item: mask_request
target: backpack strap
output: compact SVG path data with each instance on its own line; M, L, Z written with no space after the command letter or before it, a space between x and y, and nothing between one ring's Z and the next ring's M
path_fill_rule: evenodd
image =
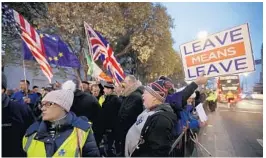
M33 134L28 137L25 137L24 135L23 140L23 145L22 143L23 147L23 149L26 153L27 152L30 146L32 141L34 138L36 134L36 133Z
M85 132L87 131L84 131L81 129L75 127L74 130L76 130L77 140L77 147L76 152L77 150L76 154L77 152L76 156L79 157L83 156L82 155L82 150L89 134L91 134L92 128L91 130L91 126L88 130L90 131Z

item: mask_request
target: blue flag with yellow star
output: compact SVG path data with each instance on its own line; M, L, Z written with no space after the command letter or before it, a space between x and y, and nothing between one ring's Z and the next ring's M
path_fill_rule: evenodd
M40 37L42 37L43 43L45 49L46 57L49 63L52 64L59 66L66 67L71 67L78 68L80 67L80 63L77 57L72 52L69 48L67 44L57 35L40 34ZM23 40L24 59L29 60L34 60L32 54L24 41Z

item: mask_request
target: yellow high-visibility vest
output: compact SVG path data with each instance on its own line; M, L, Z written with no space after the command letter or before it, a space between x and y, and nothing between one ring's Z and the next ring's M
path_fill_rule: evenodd
M105 100L105 96L103 94L99 99L99 103L102 108L102 105Z
M74 127L74 128L71 134L70 135L57 150L54 154L53 157L81 157L82 155L82 149L85 143L88 136L92 130L93 129L89 128L88 131L84 131L78 128ZM34 139L36 133L34 133L28 137L23 136L23 148L26 153L27 153L27 157L46 157L45 143Z
M214 93L210 93L208 97L205 99L208 101L215 101L217 99L217 95Z

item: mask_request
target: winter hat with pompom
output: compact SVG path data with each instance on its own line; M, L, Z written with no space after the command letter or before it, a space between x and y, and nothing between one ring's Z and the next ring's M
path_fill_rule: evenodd
M70 81L66 81L62 86L62 88L61 90L57 90L49 92L43 99L42 101L45 101L55 103L57 104L68 112L69 112L71 107L73 103L74 97L74 91L76 90L75 86L76 87L75 83L73 81L69 80Z
M64 109L65 109L68 113L72 105L74 97L74 93L70 90L55 90L50 92L46 95L45 96L42 100L42 101L55 103L62 107Z
M145 87L145 91L146 90L157 99L162 102L164 102L168 93L166 88L165 88L163 84L164 84L164 81L162 80L158 80L156 81L151 83L147 86Z

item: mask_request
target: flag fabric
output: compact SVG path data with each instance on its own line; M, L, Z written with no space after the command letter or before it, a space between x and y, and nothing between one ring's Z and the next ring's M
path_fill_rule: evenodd
M92 62L90 55L89 55L85 53L86 58L88 66L89 67L88 74L95 78L100 79L98 80L103 80L107 82L111 82L113 81L112 78L105 74L98 66L93 60Z
M93 71L93 65L92 60L90 56L90 54L89 56L86 52L85 55L88 67L89 67L88 71L88 75L92 75Z
M50 83L53 76L52 69L49 64L46 58L45 50L43 44L43 43L39 35L36 30L32 27L24 17L14 10L7 7L7 5L3 5L3 11L4 9L3 17L9 21L10 23L20 27L21 33L20 35L22 39L23 40L30 51L32 55L35 59L40 65L40 67L45 76L47 77Z
M114 53L109 43L103 38L101 34L95 31L85 22L84 21L84 25L87 37L88 44L91 46L91 55L94 61L97 61L99 58L103 63L104 68L108 70L108 71L111 75L118 83L122 82L125 78L125 76L124 72L122 68L114 56Z
M75 54L73 54L68 45L57 35L51 35L39 33L41 38L42 39L46 54L47 59L49 63L55 65L64 67L68 67L79 68L81 64ZM34 59L33 58L29 50L26 46L24 42L23 45L24 55L24 59L30 60Z

